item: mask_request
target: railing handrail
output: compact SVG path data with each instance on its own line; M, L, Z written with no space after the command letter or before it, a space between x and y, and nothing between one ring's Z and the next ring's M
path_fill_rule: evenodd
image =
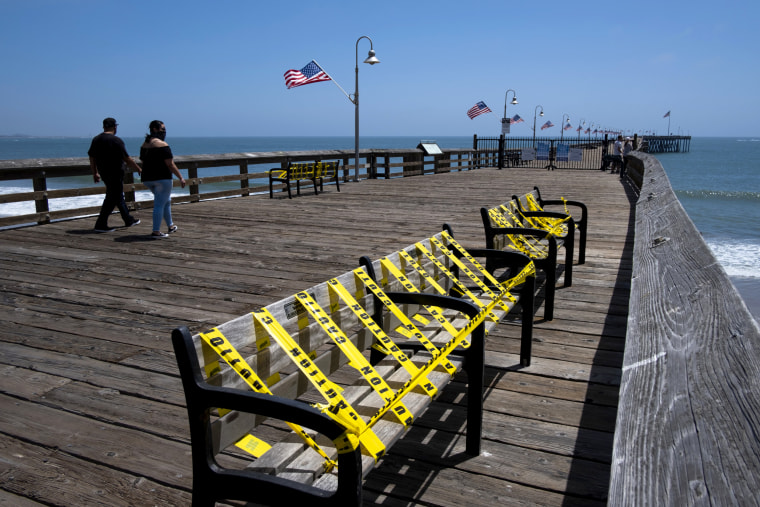
M269 168L284 167L291 161L302 161L341 160L342 179L347 182L349 172L354 169L353 160L356 153L352 150L314 150L309 151L250 152L198 155L176 156L174 160L179 169L187 172L187 186L189 194L171 198L173 202L193 202L205 199L248 195L268 191L267 185L250 186L250 180L264 180ZM49 190L48 181L57 178L77 176L92 176L88 158L65 158L0 160L0 181L27 181L32 183L33 191L0 195L0 203L35 202L35 213L8 217L0 217L0 227L13 225L33 223L43 224L55 219L98 213L99 207L70 208L51 212L48 199L104 194L104 186L97 184L81 188L57 190ZM472 156L475 151L471 148L443 149L441 155L426 157L422 149L366 149L360 151L360 159L365 158L365 163L360 165L361 172L360 177L369 178L419 175L454 170L467 170L477 168ZM143 185L134 181L134 172L128 169L125 178L125 194L128 207L135 209L152 206L152 201L135 201L135 191L147 189ZM240 181L240 189L206 193L201 192L202 183L214 183ZM239 172L209 177L199 177L198 170L206 168L239 166ZM249 172L250 166L261 166L258 172ZM402 158L403 162L390 162L390 158ZM402 173L392 173L392 169L400 169Z
M614 444L608 505L730 505L740 502L758 506L756 486L760 477L760 426L760 329L726 274L681 206L658 159L637 151L629 156L627 169L641 189L635 211L634 251L629 313Z

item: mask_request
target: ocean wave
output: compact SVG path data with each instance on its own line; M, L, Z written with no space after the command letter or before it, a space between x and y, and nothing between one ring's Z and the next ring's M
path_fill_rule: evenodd
M699 199L726 199L748 201L760 201L760 192L742 191L710 190L703 189L701 190L676 190L675 192L678 197L685 197Z
M760 250L760 244L756 242L737 240L706 240L707 244L728 275L734 277L743 277L760 279L760 255L757 254Z

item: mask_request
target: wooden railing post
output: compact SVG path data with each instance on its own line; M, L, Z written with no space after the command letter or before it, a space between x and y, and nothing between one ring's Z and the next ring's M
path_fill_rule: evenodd
M134 180L134 173L129 169L125 174L124 182L123 182L127 189L124 192L125 197L125 201L127 205L130 210L136 210L136 196L134 188L135 181Z
M198 163L191 163L187 165L188 175L188 179L190 179L191 183L189 186L190 202L200 202L200 190L198 182Z
M247 177L243 178L241 177L240 183L241 191L242 189L241 195L246 196L250 195L249 186L249 180ZM245 161L240 163L239 167L241 176L245 176L248 174L248 165L247 161Z
M37 222L39 224L50 223L49 208L49 204L47 194L46 179L46 175L45 171L40 171L33 179L33 190L36 192L41 192L40 197L35 198L35 210L38 215Z

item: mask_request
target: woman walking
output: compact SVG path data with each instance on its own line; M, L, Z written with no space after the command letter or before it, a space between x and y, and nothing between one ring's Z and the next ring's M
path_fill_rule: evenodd
M145 140L140 149L140 158L142 162L142 182L150 189L154 196L153 219L153 227L152 238L165 238L169 235L160 231L162 218L168 226L168 233L177 232L177 226L173 223L171 213L171 206L172 174L177 176L182 187L185 187L186 182L173 160L173 155L169 145L165 142L166 130L164 123L155 119L149 125L150 134L146 135Z

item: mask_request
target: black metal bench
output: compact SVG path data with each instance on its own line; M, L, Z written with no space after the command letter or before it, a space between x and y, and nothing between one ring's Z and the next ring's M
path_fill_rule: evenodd
M296 182L297 195L300 195L300 181L311 181L316 195L318 194L318 190L323 191L324 180L331 180L335 182L338 191L340 191L339 176L339 162L335 161L322 161L318 162L289 162L285 168L275 169L271 169L268 174L269 178L269 186L270 198L273 198L274 182L284 183L288 193L288 197L292 199L291 182Z
M578 264L584 264L587 240L588 218L588 210L586 205L579 201L568 200L561 198L558 200L547 200L542 198L540 191L538 187L534 187L533 191L521 196L513 195L512 197L523 216L531 212L548 212L556 210L558 208L547 209L546 206L562 206L560 213L571 216L573 220L575 230L579 232L578 244ZM554 219L542 222L539 216L539 220L533 224L540 228L555 229L552 224ZM565 223L561 231L560 237L566 235L569 229L569 223Z
M574 235L562 235L554 231L540 229L526 222L515 201L512 200L492 208L481 207L481 218L483 222L487 249L510 250L525 254L534 262L537 269L545 274L544 319L553 320L554 304L558 274L558 248L565 248L564 279L564 287L572 286L572 268ZM530 217L559 218L561 214L546 212L530 212ZM568 227L574 228L573 217L567 217Z
M484 274L445 231L374 263L365 260L362 267L194 336L185 326L173 330L172 339L186 397L192 445L193 477L193 505L213 505L216 500L243 500L260 504L361 505L363 479L389 447L398 440L458 370L465 370L468 386L466 452L479 455L482 420L485 334L519 302L531 308L535 270L530 260L521 255L492 252L492 264L505 272ZM457 279L465 266L475 275ZM384 269L393 272L385 279Z

